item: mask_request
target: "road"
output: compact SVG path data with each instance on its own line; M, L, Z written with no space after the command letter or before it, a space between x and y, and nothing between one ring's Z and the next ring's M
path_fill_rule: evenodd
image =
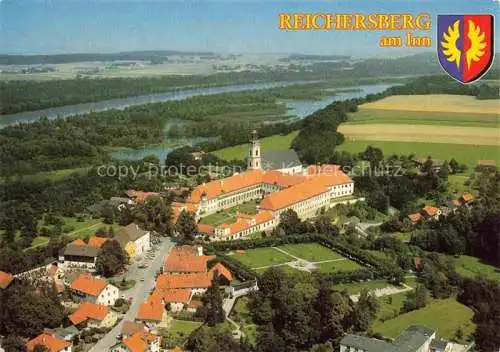
M161 267L164 258L174 245L174 244L168 237L163 239L158 249L155 253L155 256L148 268L143 269L136 281L136 285L131 289L121 292L126 298L133 297L133 301L129 309L120 322L107 334L92 347L88 352L101 352L106 351L118 342L116 336L120 334L122 329L123 321L128 320L134 321L138 311L139 305L145 301L154 285L156 273ZM126 279L134 279L129 274ZM141 276L145 281L140 281Z

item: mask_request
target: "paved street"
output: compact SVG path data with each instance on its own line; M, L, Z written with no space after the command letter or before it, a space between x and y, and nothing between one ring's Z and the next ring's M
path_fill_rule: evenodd
M156 273L161 267L164 258L174 245L170 238L164 238L155 254L150 266L144 269L138 269L136 265L131 266L126 276L127 279L136 279L136 285L129 290L120 292L127 298L134 297L130 308L123 318L123 320L119 323L95 345L90 350L90 352L101 352L108 351L109 348L118 342L116 336L120 334L124 320L134 320L137 314L138 310L140 304L145 301L150 292L153 287ZM145 281L139 281L142 277Z

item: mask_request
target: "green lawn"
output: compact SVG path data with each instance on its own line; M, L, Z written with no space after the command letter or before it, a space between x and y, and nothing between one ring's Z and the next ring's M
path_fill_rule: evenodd
M416 124L437 125L460 126L487 127L498 128L500 121L499 115L489 114L455 113L449 112L414 111L394 110L369 109L360 109L358 112L349 114L349 121L345 124L371 124L375 123L380 124Z
M181 320L173 319L172 324L169 329L170 332L175 335L181 335L179 336L184 337L187 339L191 332L195 330L203 324L202 322L189 321L185 320Z
M52 171L40 172L35 174L31 174L19 176L15 176L15 178L21 178L26 181L36 181L49 179L54 181L59 180L68 176L74 173L82 174L88 171L91 167L82 167L80 168L76 168L56 170ZM0 178L0 183L4 182Z
M377 319L382 320L387 320L392 318L397 315L402 307L405 300L406 300L406 296L408 292L402 292L396 294L380 297L377 299L379 306L377 314Z
M241 326L241 329L252 345L255 343L257 325L253 323L247 304L248 304L248 297L243 296L243 297L238 298L230 314L230 318L234 320L235 322Z
M468 277L474 277L478 275L484 275L491 279L495 280L500 282L500 268L495 267L495 266L482 263L479 258L474 257L465 255L463 255L458 258L454 258L457 273L463 276Z
M394 237L404 242L409 242L411 238L411 231L409 232L398 232L394 233Z
M413 288L415 288L419 283L416 277L406 277L405 280L405 284Z
M338 291L342 291L346 290L350 294L356 294L361 292L362 290L367 289L370 291L377 289L386 288L384 287L394 286L383 280L371 280L373 281L362 282L343 284L334 285L333 288Z
M217 226L224 223L232 223L236 221L236 216L237 212L248 214L257 214L257 200L252 200L240 205L227 209L221 211L204 217L200 221L200 223L205 224L214 225L212 226Z
M362 266L355 262L348 259L345 260L332 262L322 263L317 265L319 269L320 272L328 273L332 272L343 271L354 271L359 269L363 267Z
M299 258L304 259L308 261L315 262L336 259L343 258L341 255L335 252L330 249L320 245L316 243L304 243L300 244L291 244L285 245L278 247L286 252Z
M295 259L277 250L270 247L263 248L248 249L242 254L235 252L231 257L237 260L251 268L255 268L277 264L280 264L295 260Z
M471 309L453 299L446 299L444 300L437 300L432 302L424 308L401 315L393 319L383 322L376 322L372 327L373 331L390 338L395 338L410 325L415 324L423 325L437 330L437 335L445 339L450 339L454 337L458 328L462 328L465 337L473 332L475 327L471 320L474 314Z
M466 192L471 192L473 191L471 186L467 186L464 184L465 182L469 177L465 175L449 175L448 178L448 190L453 193L460 194L462 194Z
M377 250L368 250L364 251L367 252L372 255L379 259L386 260L388 260L392 258L392 256L390 253Z
M375 141L359 140L354 141L347 140L336 149L339 151L346 151L352 153L357 153L363 151L370 145L381 149L386 156L393 154L406 155L413 154L419 157L424 157L431 156L436 159L443 160L449 160L454 157L459 163L463 163L472 168L476 166L478 160L496 160L497 163L500 163L500 154L497 146L479 145L467 145L457 144L435 143L409 142Z
M262 150L267 151L285 150L289 149L292 142L298 133L299 132L293 132L289 134L284 136L280 135L275 135L268 137L262 138L260 141ZM222 159L228 160L237 159L241 160L245 158L248 152L248 144L243 144L221 149L213 152L217 156Z

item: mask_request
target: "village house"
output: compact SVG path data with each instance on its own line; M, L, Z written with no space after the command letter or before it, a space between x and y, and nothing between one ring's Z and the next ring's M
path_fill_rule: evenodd
M474 196L470 193L465 193L460 197L459 201L460 201L462 205L468 206L472 204L473 203L475 199Z
M110 348L110 352L160 352L160 347L161 337L150 333L146 331L141 331L135 333L131 336L121 339L123 340Z
M41 345L47 348L51 352L72 352L72 343L68 341L59 338L54 335L52 331L46 329L42 334L31 340L26 344L26 348L28 352L32 352L37 345Z
M127 190L125 193L126 196L135 203L140 204L144 204L149 197L159 197L161 193L155 192L147 192L132 190Z
M436 332L432 329L419 325L410 325L405 331L400 334L396 340L392 343L368 337L350 334L345 335L340 342L340 352L434 352L430 347L440 345L436 339Z
M12 282L14 278L12 274L2 271L0 271L0 289L5 290Z
M434 171L434 172L438 172L441 168L443 164L442 161L433 159L429 159L432 163L430 169ZM415 163L416 167L420 170L422 170L426 163L428 162L429 158L420 157L416 159L415 158Z
M109 307L104 305L87 302L82 302L77 309L73 314L69 315L69 319L73 325L80 327L93 328L110 327L114 326L118 318L116 313L109 309Z
M116 304L114 303L119 297L119 290L116 286L109 284L106 280L94 277L88 274L80 274L70 285L73 295L73 300L76 302L88 301L89 302L107 306Z
M432 206L426 206L422 209L422 213L423 217L427 220L433 219L434 220L438 220L440 215L441 215L441 212L439 208Z
M200 273L204 273L208 272L208 261L215 259L215 256L207 256L203 255L203 250L201 246L175 246L165 258L163 266L163 274L179 274Z
M147 331L147 329L145 325L141 323L128 320L124 320L126 321L123 321L122 328L121 332L124 339L125 338L134 335L135 333L140 332Z
M110 240L110 239L105 237L91 236L88 240L88 245L97 248L101 248L106 242Z
M166 321L167 317L167 313L164 306L161 301L152 299L149 296L146 301L140 304L137 316L136 317L136 321L143 323L147 328L153 329L162 322Z
M150 297L151 300L156 300L162 304L169 311L176 312L184 310L187 307L191 300L193 292L189 289L170 289L156 288L153 292Z
M147 251L151 250L151 245L150 232L142 229L135 223L132 223L124 227L120 227L119 233L114 238L120 245L128 254L130 258L133 258L141 255Z
M87 244L81 239L78 239L66 245L59 253L59 262L65 267L78 267L91 270L95 269L95 264L100 248Z

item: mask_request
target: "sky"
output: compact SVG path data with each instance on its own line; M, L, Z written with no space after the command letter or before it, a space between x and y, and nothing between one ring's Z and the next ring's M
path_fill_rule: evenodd
M378 48L378 39L385 32L349 31L279 31L278 14L282 12L375 13L431 13L433 25L430 32L420 31L416 34L430 36L434 42L437 14L488 13L498 13L499 0L367 0L281 1L277 0L257 1L248 0L190 1L152 0L0 0L0 52L25 54L78 53L103 53L136 50L164 50L207 51L225 53L294 53L365 55L377 55L386 49ZM393 54L407 54L410 49L392 49ZM496 38L499 32L497 25Z

